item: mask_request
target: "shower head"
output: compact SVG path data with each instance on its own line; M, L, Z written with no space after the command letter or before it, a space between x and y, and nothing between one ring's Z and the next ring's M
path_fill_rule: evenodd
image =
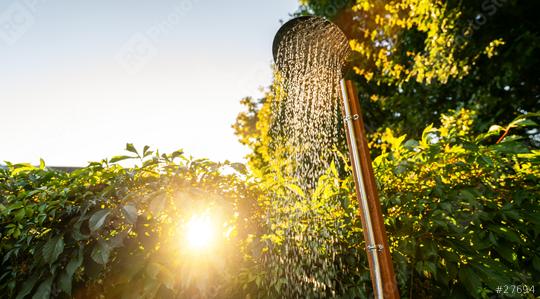
M326 54L335 55L344 65L350 53L350 49L348 39L342 30L335 24L322 17L312 16L302 16L292 19L287 22L279 29L274 38L272 47L274 60L277 63L279 59L279 54L283 47L293 47L292 51L309 51L311 47L315 47L319 50L327 52Z

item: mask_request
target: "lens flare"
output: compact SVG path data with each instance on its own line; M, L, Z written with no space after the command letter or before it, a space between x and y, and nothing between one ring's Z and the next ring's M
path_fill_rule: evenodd
M207 248L212 244L215 238L215 232L214 225L211 218L207 215L195 215L190 219L185 228L186 230L186 235L187 243L190 248L199 250Z

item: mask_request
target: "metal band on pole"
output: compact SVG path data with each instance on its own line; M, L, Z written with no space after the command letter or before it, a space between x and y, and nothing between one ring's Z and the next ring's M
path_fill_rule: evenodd
M368 253L373 264L374 280L375 298L383 298L382 283L378 255L376 251L375 239L370 215L368 206L366 189L365 189L363 176L360 164L360 160L356 137L355 135L350 108L348 95L346 90L345 80L341 80L340 84L341 86L343 97L344 119L346 123L347 132L350 142L350 152L354 166L353 170L355 173L356 183L358 187L360 194L359 200L361 212L365 221L365 228L367 237L365 241L367 245Z
M399 298L399 293L396 281L391 258L386 239L386 235L379 202L368 149L363 126L363 122L357 97L351 82L344 79L340 81L343 101L343 111L347 134L347 138L355 182L356 191L360 207L360 214L364 230L364 235L370 268L371 276L375 298L388 298L390 299Z

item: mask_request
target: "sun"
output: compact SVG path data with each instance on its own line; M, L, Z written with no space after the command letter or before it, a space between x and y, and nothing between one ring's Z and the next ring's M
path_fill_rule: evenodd
M210 247L214 241L215 237L215 231L213 221L209 215L194 215L188 222L185 227L186 238L187 244L191 249L200 250L205 249Z

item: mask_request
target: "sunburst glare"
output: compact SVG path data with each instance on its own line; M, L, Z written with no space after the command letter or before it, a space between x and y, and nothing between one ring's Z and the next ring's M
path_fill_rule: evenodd
M194 215L185 226L185 233L187 244L190 248L200 250L205 249L211 246L215 241L216 235L214 224L210 216L208 215Z

